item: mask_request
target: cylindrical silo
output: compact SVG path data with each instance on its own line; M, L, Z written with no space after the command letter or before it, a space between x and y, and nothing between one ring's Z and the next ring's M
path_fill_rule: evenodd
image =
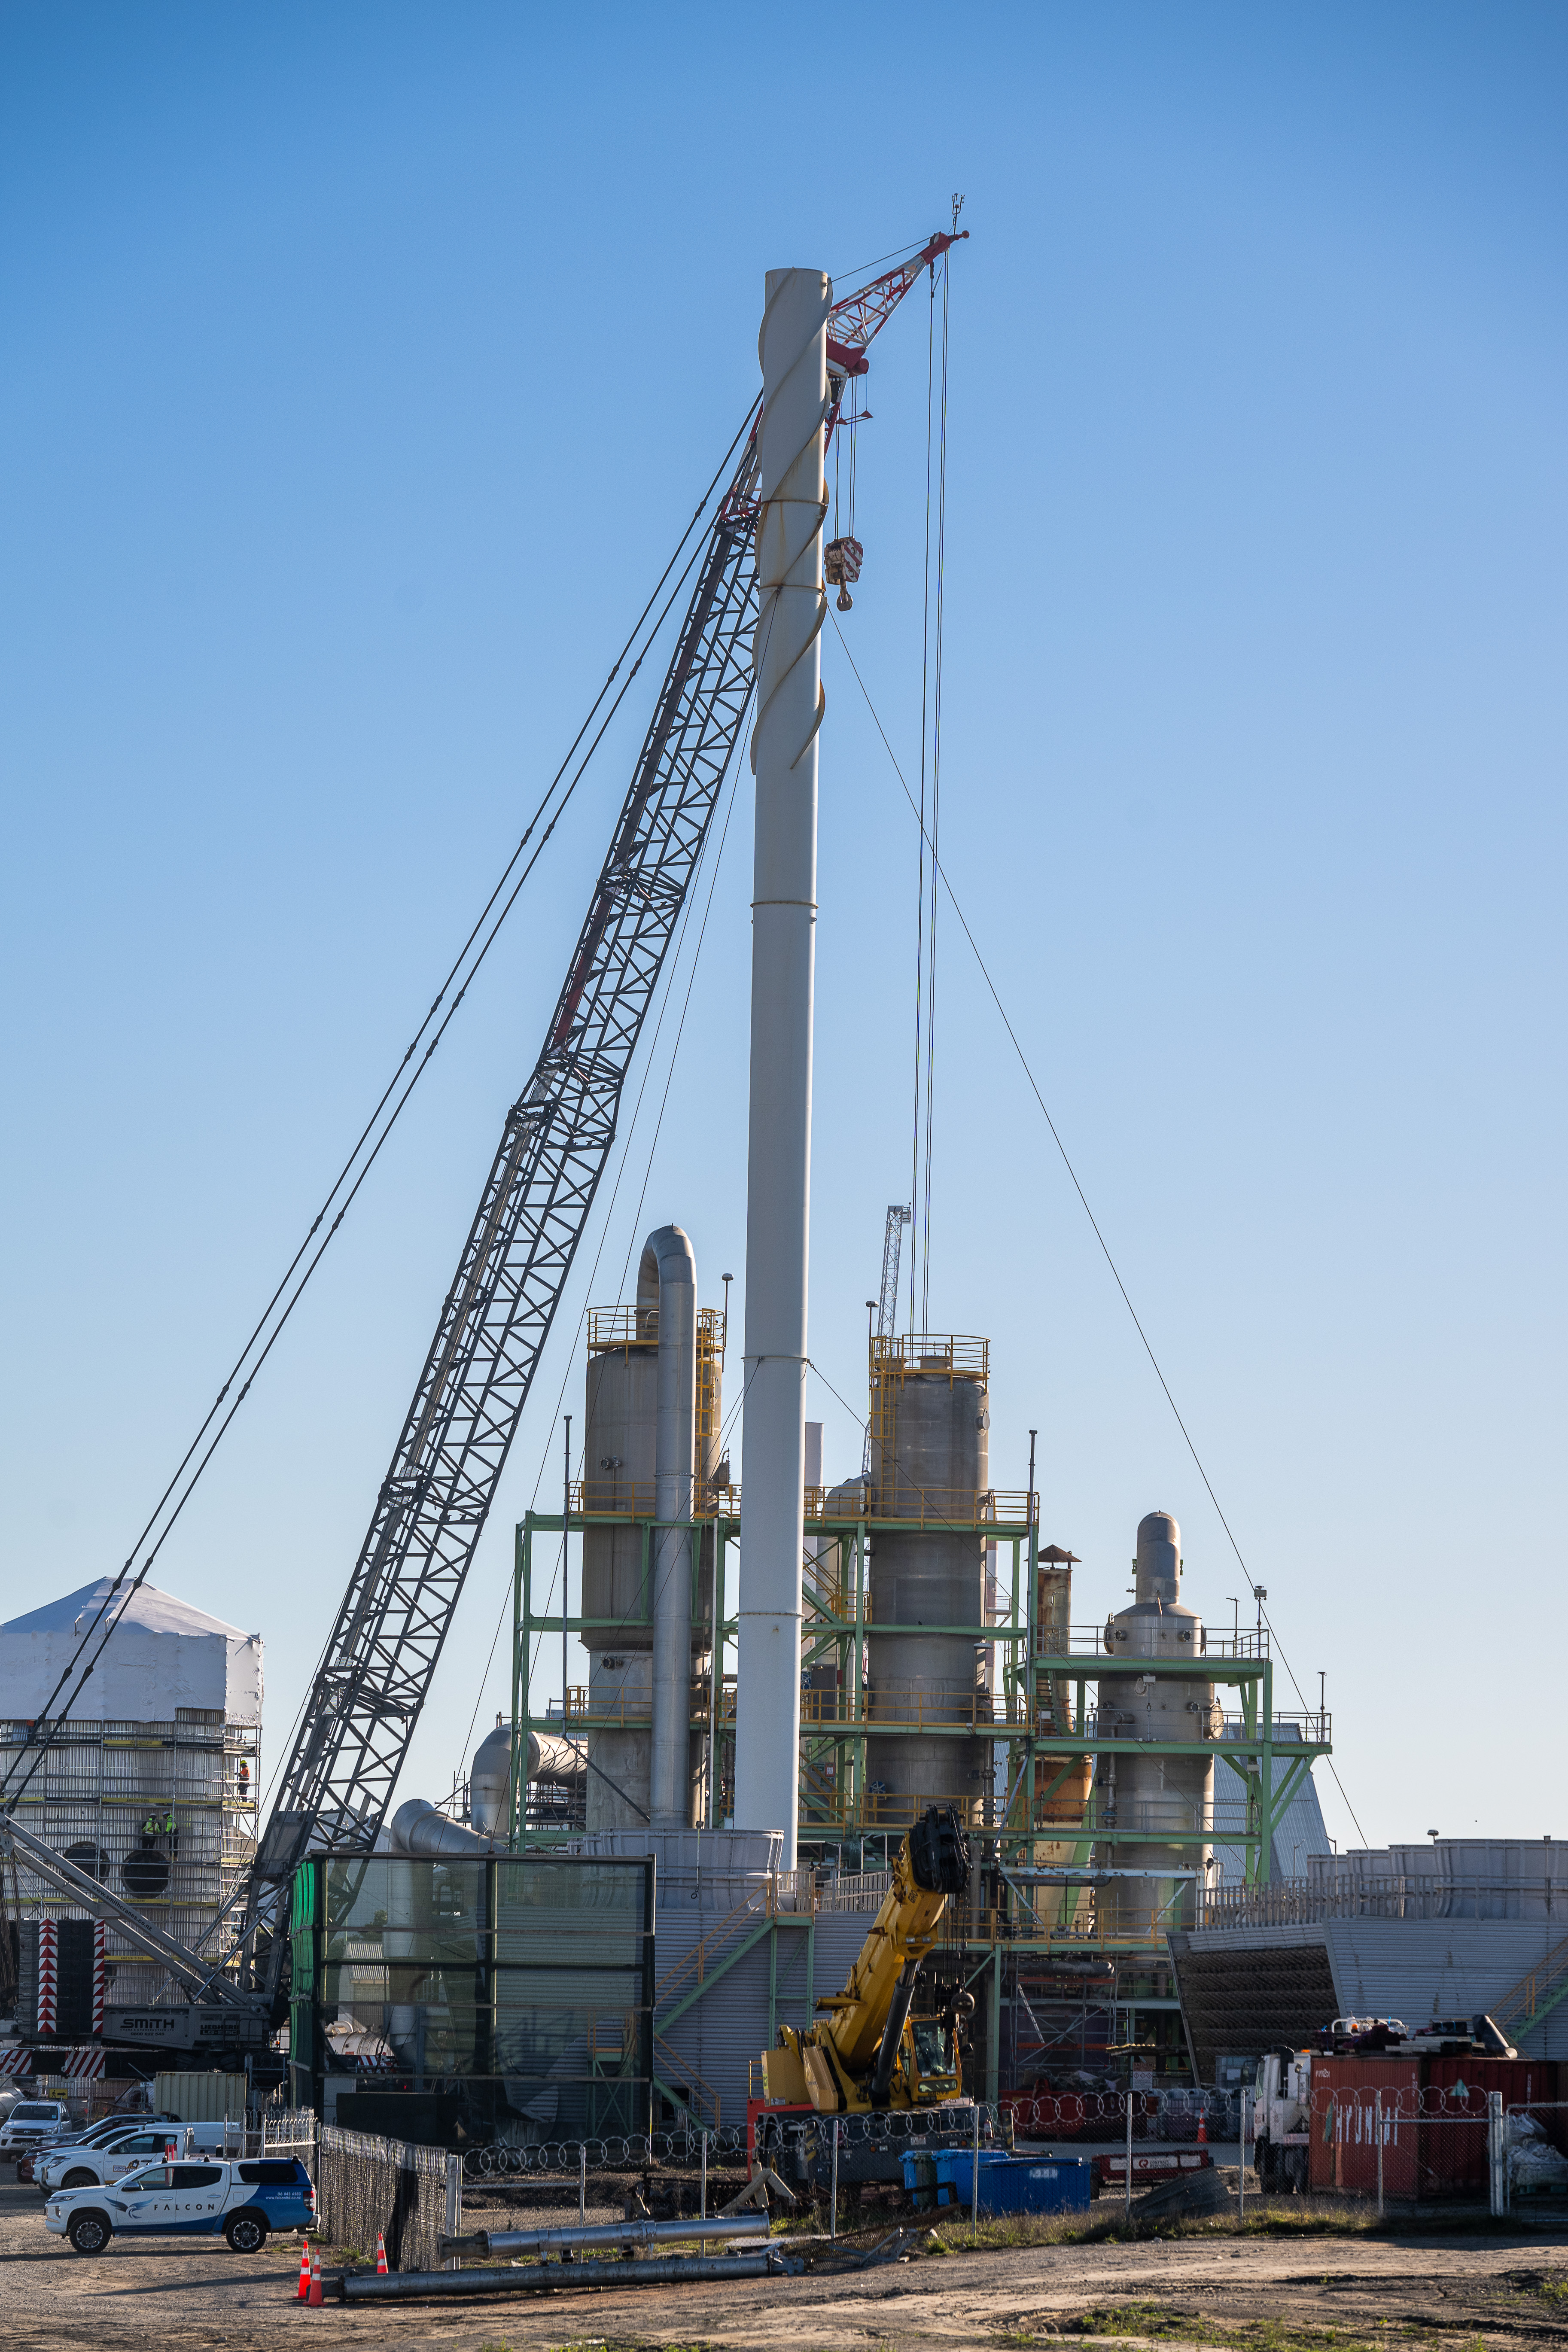
M586 1825L593 1832L645 1825L650 1816L651 1626L644 1624L644 1538L637 1518L652 1518L655 1507L658 1370L658 1307L591 1317L587 1365L584 1464L584 1513L626 1514L625 1523L586 1527L582 1548L582 1616L611 1621L581 1635L588 1659L588 1717L595 1727L587 1734L588 1757L598 1769L586 1776Z
M988 1349L984 1340L909 1337L874 1343L871 1385L873 1512L876 1518L910 1520L909 1532L880 1530L870 1539L868 1639L869 1719L901 1728L867 1742L868 1822L904 1828L929 1803L952 1803L970 1825L989 1782L989 1745L963 1732L975 1724L976 1634L936 1628L979 1628L984 1623L984 1558L982 1500L988 1492Z
M1096 1773L1096 1826L1122 1832L1097 1846L1097 1866L1112 1873L1099 1889L1099 1909L1106 1933L1144 1937L1191 1927L1195 1916L1194 1879L1200 1885L1212 1851L1205 1843L1177 1843L1172 1834L1207 1832L1213 1828L1215 1690L1201 1674L1205 1638L1201 1620L1178 1600L1182 1568L1179 1528L1169 1513L1152 1512L1138 1525L1134 1603L1107 1620L1106 1649L1130 1670L1104 1675L1099 1685L1099 1735L1122 1742L1191 1746L1192 1757L1126 1752L1100 1758ZM1138 1672L1139 1661L1192 1668L1185 1675Z
M594 1311L589 1321L583 1495L584 1514L624 1515L624 1523L586 1527L583 1536L582 1616L611 1621L581 1635L588 1655L587 1754L595 1769L585 1776L585 1822L590 1832L647 1829L652 1817L653 1628L643 1617L656 1599L657 1536L645 1540L643 1523L658 1517L659 1312L643 1267L635 1308ZM722 1316L706 1309L697 1317L694 1478L687 1485L699 1522L714 1509L713 1482L721 1468ZM689 1737L686 1820L704 1817L705 1739L695 1731ZM707 1706L707 1639L700 1624L690 1634L689 1706L694 1716ZM712 1532L700 1532L700 1617L706 1618L711 1596ZM678 1538L687 1557L690 1538Z

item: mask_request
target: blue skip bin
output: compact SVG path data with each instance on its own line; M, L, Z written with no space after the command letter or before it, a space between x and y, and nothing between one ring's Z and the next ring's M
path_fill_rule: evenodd
M940 2206L972 2205L974 2156L972 2149L950 2148L936 2151L934 2158L937 2187L937 2202ZM1010 2161L1005 2150L981 2149L978 2159L981 2169L981 2201L983 2210L994 2210L987 2202L988 2178Z
M1084 2158L1009 2158L1005 2154L982 2151L980 2160L979 2206L987 2214L1043 2214L1088 2211L1092 2199L1093 2160ZM971 2151L944 2151L937 2156L938 2203L972 2209L973 2199L973 2158Z

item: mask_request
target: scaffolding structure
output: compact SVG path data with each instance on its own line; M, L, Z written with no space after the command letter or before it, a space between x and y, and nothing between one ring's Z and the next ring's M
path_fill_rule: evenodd
M260 1735L257 1725L226 1720L222 1710L176 1708L173 1720L68 1719L47 1748L16 1809L18 1822L195 1953L219 1957L216 1930L237 1895L255 1848ZM111 1917L107 1929L110 1999L118 2005L142 2006L176 1996L169 1972L132 1946ZM17 1857L4 1875L4 1907L21 1926L35 1920L91 1917L88 1904L74 1904ZM0 1772L26 1780L31 1748L43 1741L45 1724L0 1720Z

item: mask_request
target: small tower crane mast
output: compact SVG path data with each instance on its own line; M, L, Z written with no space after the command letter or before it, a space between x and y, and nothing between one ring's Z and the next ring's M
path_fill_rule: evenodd
M879 1342L893 1336L896 1320L902 1231L912 1220L912 1206L895 1203L887 1208L881 1281L876 1325L876 1339ZM868 1423L863 1456L863 1477L870 1478L872 1432Z

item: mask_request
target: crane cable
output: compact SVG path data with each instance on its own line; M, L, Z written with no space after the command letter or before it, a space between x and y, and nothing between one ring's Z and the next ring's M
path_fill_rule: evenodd
M653 1135L644 1163L642 1182L616 1296L625 1291L632 1253L682 1040L698 965L702 950L734 807L739 776L738 768L731 784L729 802L720 834L706 899ZM595 1255L584 1288L589 1297L607 1242L616 1204L626 1172L645 1097L657 1059L659 1036L674 994L675 982L695 898L692 892L682 913L680 936L669 963L669 981L664 993ZM510 1589L503 1597L465 1742L471 1738L485 1693L510 1595ZM552 1437L547 1439L534 1483L530 1507L535 1507L552 1445ZM552 1430L559 1418L574 1357L568 1354L551 1424ZM759 675L773 625L769 614L762 654L754 668ZM530 1664L529 1676L531 1683L544 1637L542 1632ZM581 1332L587 1309L586 1295L574 1327L574 1337ZM543 1602L546 1612L554 1600L554 1575ZM585 1469L586 1426L578 1470Z
M0 1781L0 1796L11 1811L29 1785L62 1723L94 1670L121 1613L112 1606L122 1596L122 1607L142 1586L266 1362L457 1013L541 856L702 551L702 540L693 547L563 792L558 790L653 611L757 412L754 402L696 508L584 720L408 1046L195 1435L46 1702L40 1719L47 1725L20 1785L10 1794L20 1755ZM125 1584L134 1560L162 1518L164 1522L129 1586ZM521 874L510 879L547 812L549 818ZM311 1244L339 1196L342 1202L312 1255ZM226 1412L222 1410L242 1371L247 1375ZM76 1670L96 1634L97 1645L79 1675ZM428 1034L425 1053L414 1063L417 1048ZM56 1704L70 1684L63 1708ZM201 1452L216 1420L217 1429Z
M948 257L942 257L942 305L940 384L936 373L936 268L932 264L928 326L928 380L921 709L920 837L917 866L917 951L914 996L915 1037L910 1199L921 1213L911 1223L910 1330L928 1331L936 1055L937 922L939 908L937 861L940 835L941 741L944 591L950 275ZM932 557L932 493L933 444L937 477L935 561ZM932 856L928 894L926 851ZM954 198L954 224L963 201Z
M932 861L1032 1092L1181 1433L1231 1547L1256 1596L1250 1571L1171 1390L1038 1086L1024 1049L947 874L938 862L932 846ZM847 661L905 795L924 833L924 823L868 691L835 615L834 625ZM1258 1606L1305 1713L1313 1713L1260 1598ZM1331 1755L1324 1759L1363 1844L1365 1836Z

